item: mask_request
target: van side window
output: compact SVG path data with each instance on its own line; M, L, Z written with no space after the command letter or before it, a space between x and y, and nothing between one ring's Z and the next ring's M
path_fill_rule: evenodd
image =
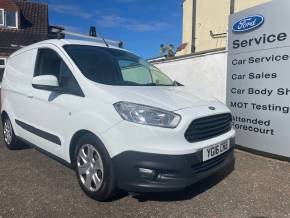
M51 49L46 48L42 48L38 50L38 54L36 62L35 69L34 77L42 75L52 75L56 76L58 80L60 85L61 91L72 94L79 95L83 96L82 92L77 82L69 68L57 53Z

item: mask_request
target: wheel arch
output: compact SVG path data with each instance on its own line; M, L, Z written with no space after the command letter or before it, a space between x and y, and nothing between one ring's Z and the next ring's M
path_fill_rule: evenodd
M12 124L12 126L16 135L19 136L17 126L15 121L15 117L16 117L12 106L11 105L10 101L7 100L7 98L5 98L2 96L1 99L1 121L3 122L4 117L7 116L10 120ZM1 96L2 94L2 92L1 90Z
M75 132L71 139L69 146L69 156L72 167L73 165L73 159L76 145L79 139L84 135L89 134L93 135L96 139L97 143L98 143L104 147L107 151L109 153L108 149L106 147L102 141L96 134L91 131L84 129L80 130L77 130L79 131Z

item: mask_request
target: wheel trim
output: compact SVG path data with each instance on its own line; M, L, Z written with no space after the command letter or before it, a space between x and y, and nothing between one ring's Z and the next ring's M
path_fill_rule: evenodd
M12 141L13 133L12 125L11 124L10 120L6 119L4 123L3 131L4 133L4 139L6 143L6 144L10 145Z
M82 183L85 187L87 189L90 191L98 191L100 188L103 182L104 173L103 162L99 153L94 146L89 144L84 144L80 149L77 156L77 168L79 177Z

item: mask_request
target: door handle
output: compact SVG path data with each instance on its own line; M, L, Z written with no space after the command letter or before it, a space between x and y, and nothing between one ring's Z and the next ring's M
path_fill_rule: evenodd
M29 98L33 98L34 97L33 94L28 94L27 97Z

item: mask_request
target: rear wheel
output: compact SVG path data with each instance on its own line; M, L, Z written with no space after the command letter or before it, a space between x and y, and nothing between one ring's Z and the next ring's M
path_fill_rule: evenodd
M111 199L116 193L115 181L112 162L110 157L104 146L95 136L91 134L87 134L80 138L76 146L75 154L74 159L74 165L77 177L80 185L84 192L89 196L99 201L106 201Z
M12 124L8 116L6 115L3 120L3 133L4 141L8 149L12 149L10 150L17 149L17 147L18 149L16 136L13 129Z

